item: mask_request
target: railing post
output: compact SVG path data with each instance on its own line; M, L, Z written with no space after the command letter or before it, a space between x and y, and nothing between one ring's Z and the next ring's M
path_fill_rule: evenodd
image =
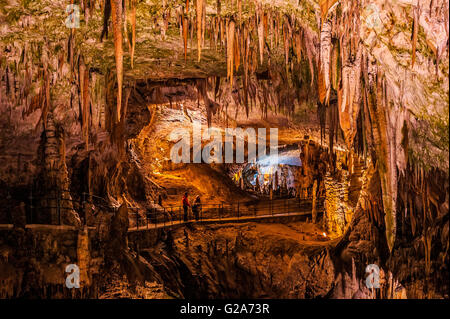
M146 213L145 217L146 215L146 226L147 230L149 227L148 212L148 211L147 209L145 215Z
M239 212L240 204L238 200L237 207L237 218L239 218L240 210Z

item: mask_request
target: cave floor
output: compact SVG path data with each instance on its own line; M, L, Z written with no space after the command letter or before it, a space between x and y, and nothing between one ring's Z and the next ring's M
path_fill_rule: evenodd
M326 251L337 243L338 239L324 234L324 230L317 224L306 222L272 223L247 222L245 223L203 224L193 223L173 230L170 237L155 246L140 250L140 254L159 279L158 283L164 286L168 295L177 298L303 298L325 296L332 284L333 270L330 266Z
M328 234L324 235L325 231L319 225L308 222L274 223L261 223L249 221L245 223L232 223L201 225L203 224L193 224L193 229L188 233L192 237L191 242L195 244L205 243L213 239L223 239L234 240L237 234L241 232L246 237L260 239L272 243L271 246L275 246L282 240L290 241L293 243L309 246L324 246L333 245L336 238L333 234ZM185 242L181 235L179 242Z

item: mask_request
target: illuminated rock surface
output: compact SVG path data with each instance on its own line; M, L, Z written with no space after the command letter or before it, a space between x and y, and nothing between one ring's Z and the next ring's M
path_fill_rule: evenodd
M71 29L66 26L66 1L0 1L0 259L1 297L161 297L166 295L209 297L305 297L364 298L374 297L365 289L365 266L376 263L383 271L384 287L375 297L448 298L449 172L449 64L448 25L449 4L447 0L337 1L308 0L198 1L186 7L184 1L112 1L112 16L104 15L107 1L91 1L81 7L80 28ZM297 196L314 197L326 208L314 227L334 238L323 258L309 240L287 238L296 225L249 225L195 226L187 230L195 256L183 269L148 270L159 248L169 257L167 268L176 260L184 260L186 253L178 232L172 235L173 253L159 243L138 257L135 243L126 241L126 229L149 212L168 217L164 207L180 205L181 197L188 190L191 200L198 194L205 203L232 203L266 199L270 196L246 190L231 179L246 164L174 164L170 159L170 150L175 142L168 137L174 128L186 128L191 134L193 123L214 127L222 134L227 127L279 128L279 145L298 145L301 152L295 183ZM76 262L83 263L86 288L74 295L64 287L64 265ZM240 286L236 280L245 274L264 277L258 288L252 280ZM199 282L200 278L208 279L201 291L187 291L185 280ZM321 265L312 278L305 278L308 258ZM223 239L229 235L231 254L223 258ZM219 245L220 252L213 253L202 233ZM237 239L245 241L242 255L236 245ZM167 274L177 274L178 281L168 283ZM274 260L282 255L286 264L280 267ZM219 272L214 265L228 265ZM207 264L200 267L195 262L202 260ZM87 234L81 225L91 226ZM28 224L41 224L35 230Z

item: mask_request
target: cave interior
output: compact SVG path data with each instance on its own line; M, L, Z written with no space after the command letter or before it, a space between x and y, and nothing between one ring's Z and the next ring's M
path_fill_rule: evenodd
M382 299L449 298L449 0L137 0L0 0L0 283L0 298L339 298ZM67 267L74 264L80 273L78 290L67 286Z

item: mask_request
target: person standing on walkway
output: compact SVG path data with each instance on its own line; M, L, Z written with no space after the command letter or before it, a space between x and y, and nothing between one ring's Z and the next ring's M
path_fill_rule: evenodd
M199 217L201 210L201 202L200 197L201 196L197 195L194 201L192 208L193 213L196 221L200 220L199 219Z
M188 221L188 208L191 206L188 199L188 194L186 191L182 199L182 203L184 212L184 216L183 219L185 222Z

